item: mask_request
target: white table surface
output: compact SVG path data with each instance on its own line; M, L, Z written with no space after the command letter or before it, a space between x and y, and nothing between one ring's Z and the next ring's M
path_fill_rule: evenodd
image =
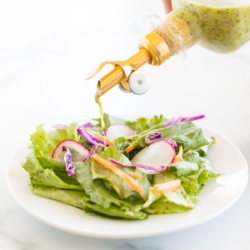
M237 203L221 215L201 225L185 230L160 236L135 239L98 239L75 235L56 229L37 220L23 210L12 197L7 187L5 173L12 155L27 141L37 125L42 123L49 127L56 123L66 123L99 116L98 109L93 97L98 77L86 82L85 75L97 62L108 60L124 60L137 50L137 41L143 34L139 21L144 15L152 13L163 14L161 1L128 0L124 1L7 1L0 4L0 109L1 116L0 131L0 243L1 249L8 250L30 249L34 250L47 249L82 249L157 250L207 249L250 250L250 196L249 185ZM147 66L143 68L151 78L151 89L143 96L122 93L117 86L102 97L105 112L115 115L141 115L164 114L168 116L206 114L206 118L198 123L224 136L236 145L250 164L250 42L233 54L220 55L207 51L197 45L187 52L187 62L184 68L175 70L165 66L157 67Z

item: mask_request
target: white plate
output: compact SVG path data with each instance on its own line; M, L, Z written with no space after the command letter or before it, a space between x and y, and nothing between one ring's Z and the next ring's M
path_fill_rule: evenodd
M164 234L189 228L207 221L221 214L235 203L242 194L246 186L248 179L248 166L241 152L230 142L218 134L204 128L204 132L206 136L214 136L216 139L216 145L212 146L207 157L216 171L223 175L216 180L211 180L199 194L199 201L193 210L189 212L180 214L154 215L143 221L130 221L109 219L87 214L82 210L48 199L32 194L29 184L30 183L28 174L21 166L28 152L28 144L22 147L15 155L10 163L7 172L7 182L13 196L21 207L36 218L56 228L73 233L88 236L103 238L130 238L143 237Z

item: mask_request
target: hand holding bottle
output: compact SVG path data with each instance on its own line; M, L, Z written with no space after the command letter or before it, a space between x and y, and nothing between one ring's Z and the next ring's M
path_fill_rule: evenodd
M168 13L172 10L172 5L171 0L162 0L164 5L165 12Z

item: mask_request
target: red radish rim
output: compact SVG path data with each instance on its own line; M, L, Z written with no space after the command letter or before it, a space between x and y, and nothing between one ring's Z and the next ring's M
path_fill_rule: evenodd
M89 150L83 145L77 141L72 139L66 139L64 140L63 140L60 142L58 144L55 148L52 154L52 158L54 158L55 154L56 151L58 147L61 147L59 146L65 142L73 142L78 144L82 147L88 151L89 154Z

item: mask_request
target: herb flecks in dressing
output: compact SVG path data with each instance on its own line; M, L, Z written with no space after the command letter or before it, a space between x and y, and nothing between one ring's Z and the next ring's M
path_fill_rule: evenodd
M202 46L219 53L227 53L232 52L238 49L250 39L250 5L226 6L212 6L193 2L186 0L181 0L178 2L179 7L170 14L167 17L161 26L156 30L164 39L174 54L181 49L187 49L195 43L200 41Z

